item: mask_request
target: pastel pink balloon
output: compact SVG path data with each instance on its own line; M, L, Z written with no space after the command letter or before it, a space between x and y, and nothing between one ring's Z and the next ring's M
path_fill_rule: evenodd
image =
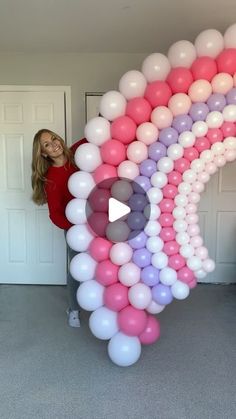
M126 157L126 149L123 143L117 140L113 139L107 141L103 144L102 145L100 149L103 162L116 166L120 164Z
M173 171L169 173L167 177L168 177L168 182L173 185L178 186L182 181L182 177L180 172L173 170Z
M151 83L149 83L146 89L145 93L145 97L149 102L153 108L157 107L158 106L165 106L169 103L168 102L172 95L172 92L170 87L169 84L164 81L158 80Z
M199 235L197 235L193 237L190 240L190 244L195 248L202 246L203 242L203 240L201 236Z
M133 307L130 305L127 306L118 313L118 319L117 317L119 327L121 331L129 336L139 336L145 329L147 325L148 316L144 310L137 309Z
M160 234L159 235L161 239L165 242L174 240L176 233L174 229L172 228L174 227L163 227L161 230Z
M104 238L100 237L95 237L90 244L89 249L90 254L93 258L94 259L99 262L105 260L109 258L109 253L112 246L112 243Z
M165 198L174 199L177 194L178 194L178 190L176 186L174 185L168 184L164 186L162 190L163 194L164 199Z
M196 253L194 254L202 260L206 259L208 256L208 252L207 248L206 248L203 246L198 246L200 247L196 248L195 252Z
M199 225L195 224L190 224L187 229L187 232L191 238L193 236L199 235L200 231L200 229Z
M223 73L219 73L215 75L211 82L212 86L212 91L215 93L219 93L224 94L228 93L231 88L232 88L234 83L233 81L233 77L225 72Z
M170 256L168 262L169 267L170 267L177 271L185 266L185 261L184 257L179 254L175 254L175 255Z
M95 171L93 174L93 177L96 183L97 184L107 179L114 178L118 177L117 176L117 172L115 167L111 165L105 163L105 164L100 165Z
M200 153L205 150L209 149L210 147L210 142L208 138L204 137L197 137L194 146L197 150Z
M232 136L236 136L236 125L232 122L227 122L227 121L223 123L221 127L221 131L222 131L224 137Z
M184 158L190 161L190 162L198 158L199 157L199 153L197 149L194 147L189 147L184 150Z
M146 326L143 332L139 335L139 339L141 343L142 344L147 345L151 344L155 342L159 339L160 335L160 322L153 316L149 315L147 321Z
M114 311L119 311L129 305L128 294L128 287L124 286L124 285L119 283L115 283L105 288L104 295L104 304L110 309Z
M166 242L164 244L163 250L168 256L175 255L178 253L180 247L178 243L174 240Z
M167 128L167 127L171 126L173 119L173 115L169 108L164 106L160 106L153 109L153 110L151 114L151 120L154 125L159 129Z
M193 77L191 72L188 68L182 67L174 67L176 68L172 68L167 78L167 82L169 85L173 93L187 93L189 88L193 81Z
M197 102L206 102L207 100L210 96L212 92L212 87L210 82L206 80L197 80L193 82L188 91L189 96L192 101L192 102L196 103Z
M218 69L218 72L223 72L233 75L236 71L236 49L234 48L226 48L228 49L224 49L218 56L216 60Z
M97 281L101 284L105 286L107 286L116 283L118 280L118 274L119 266L118 266L114 264L108 259L101 262L97 265L96 270L95 276Z
M190 108L192 104L192 102L190 98L187 94L183 93L175 93L170 99L168 103L168 106L174 116L180 115L183 114L188 114Z
M217 128L210 128L207 133L206 135L212 145L213 144L216 142L221 142L223 139L223 134L221 129ZM196 147L196 144L195 145Z
M178 275L178 279L185 283L189 284L194 278L194 276L193 271L186 266L185 266L180 269L179 268Z
M194 80L202 79L206 80L211 81L213 77L217 74L217 67L216 62L213 58L205 56L201 56L196 59L193 63L191 69Z
M128 144L132 142L135 139L137 126L136 125L134 121L130 117L126 116L122 116L117 118L111 123L111 136L112 138L120 141L124 144Z
M167 212L172 213L173 209L175 208L175 204L173 199L168 198L164 198L159 204L159 207L162 213Z
M182 174L187 170L190 168L190 162L187 158L181 157L183 158L180 158L176 160L175 159L174 165L174 169L180 173Z
M138 125L142 123L150 121L150 117L152 109L150 103L145 98L141 97L137 97L128 101L126 109L126 115L133 119L134 122Z

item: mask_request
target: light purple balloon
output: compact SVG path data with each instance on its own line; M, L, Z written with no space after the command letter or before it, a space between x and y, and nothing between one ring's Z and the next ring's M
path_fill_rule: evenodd
M144 229L145 226L147 222L147 220L143 213L140 211L131 211L129 214L127 219L126 222L128 225L130 229L137 231Z
M142 248L134 251L133 255L132 260L138 267L143 268L150 265L151 263L151 258L152 254L146 248Z
M161 305L166 305L171 303L173 299L173 295L172 295L170 287L167 286L162 284L156 284L152 289L152 296L154 301Z
M157 169L155 161L151 159L147 159L140 163L139 171L140 169L140 174L146 176L150 178L151 177L153 173L155 173Z
M190 110L189 109L189 114L192 119L194 122L199 121L205 121L206 118L209 112L209 108L206 103L201 102L197 102L197 103L192 104Z
M226 99L224 95L220 93L214 93L208 98L207 102L208 108L209 106L210 111L222 111L226 105Z
M227 104L236 104L236 88L232 88L227 94L226 97Z
M151 265L142 269L141 274L141 281L145 284L149 286L153 286L159 283L159 270Z
M185 131L190 131L192 127L193 121L191 117L188 115L184 114L182 115L178 115L174 118L172 123L172 127L177 130L179 134Z
M166 156L167 152L167 149L165 145L159 142L154 142L156 143L153 143L149 146L148 153L149 156L152 160L157 161L161 158Z
M149 178L145 176L140 176L142 175L138 176L137 176L132 183L133 191L139 193L144 193L148 191L151 188L151 184Z
M142 231L138 232L131 232L129 237L129 241L128 242L130 246L134 249L140 249L145 247L147 239L147 235Z
M133 193L135 194L132 194L128 201L128 205L131 209L133 211L143 211L147 204L148 206L149 202L149 201L146 194L137 193Z
M178 139L178 131L175 129L171 127L166 128L162 129L159 135L159 141L167 147L173 144L177 143Z

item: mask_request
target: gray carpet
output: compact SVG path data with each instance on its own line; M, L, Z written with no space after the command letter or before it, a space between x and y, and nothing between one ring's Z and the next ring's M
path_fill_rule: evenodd
M236 419L236 285L202 285L197 287L185 301L176 301L160 314L162 333L161 339L154 345L143 347L140 360L131 367L123 368L114 365L107 356L107 343L93 337L88 327L89 312L82 312L82 327L78 329L68 328L66 321L66 287L41 286L5 285L0 286L0 419L126 419Z

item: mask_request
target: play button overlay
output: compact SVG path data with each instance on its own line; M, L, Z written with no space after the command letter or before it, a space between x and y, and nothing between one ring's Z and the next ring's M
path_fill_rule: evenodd
M97 236L105 238L113 242L124 242L134 238L143 231L149 219L150 213L150 203L146 192L139 183L129 179L123 178L114 178L105 180L96 185L94 189L90 193L87 200L86 209L86 215L88 224L93 233Z

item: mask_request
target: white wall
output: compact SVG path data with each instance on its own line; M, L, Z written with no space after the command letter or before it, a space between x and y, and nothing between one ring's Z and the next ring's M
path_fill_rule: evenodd
M5 85L67 85L71 86L72 96L72 140L82 137L85 124L85 92L104 92L117 89L119 80L124 73L132 69L140 70L143 59L149 54L54 54L16 54L0 53L0 84Z

